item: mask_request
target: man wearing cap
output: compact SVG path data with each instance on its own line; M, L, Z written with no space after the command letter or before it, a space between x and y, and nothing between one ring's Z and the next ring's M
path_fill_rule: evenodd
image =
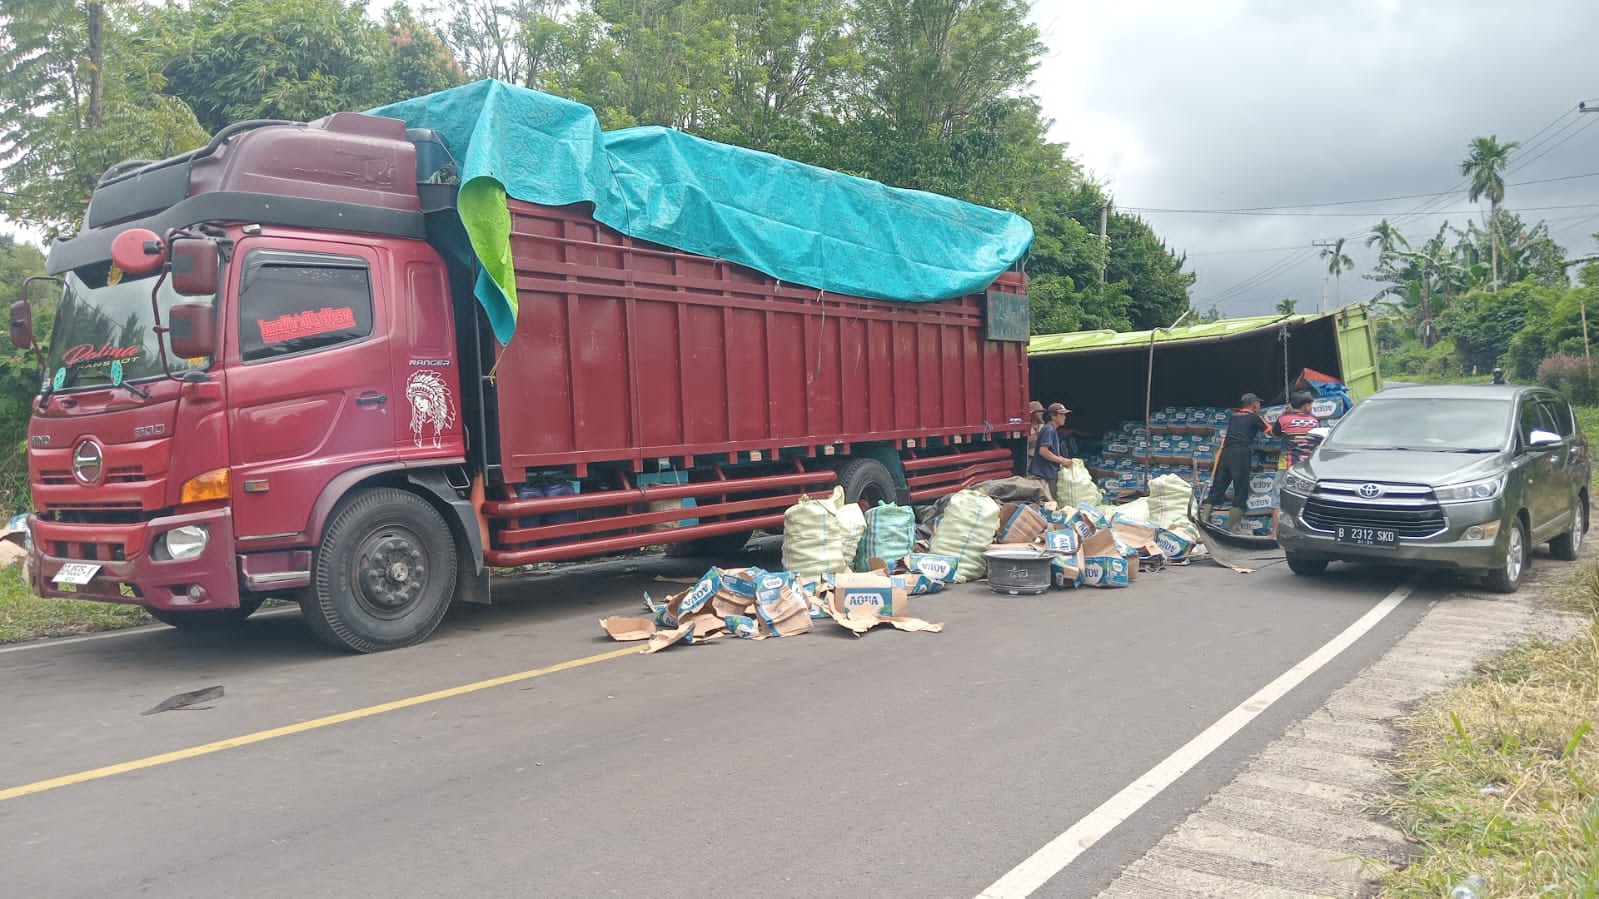
M1261 399L1253 393L1246 393L1241 397L1239 406L1232 411L1227 426L1223 445L1218 455L1218 466L1211 489L1200 509L1201 518L1207 519L1216 504L1225 497L1229 484L1233 489L1232 503L1227 519L1227 530L1232 533L1242 533L1242 522L1248 500L1253 441L1267 430L1267 423L1260 417Z
M1073 464L1071 459L1062 454L1062 442L1059 429L1064 423L1068 410L1063 404L1056 402L1047 407L1048 420L1039 428L1036 447L1029 464L1029 475L1044 479L1051 500L1056 500L1056 484L1061 466Z

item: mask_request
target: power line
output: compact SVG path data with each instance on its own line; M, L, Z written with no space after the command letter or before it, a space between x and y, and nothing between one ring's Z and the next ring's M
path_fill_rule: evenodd
M1365 218L1388 215L1470 215L1476 213L1477 209L1451 210L1435 210L1427 212L1414 212L1400 213L1392 211L1328 212L1297 212L1229 210L1193 210L1121 207L1125 211L1136 211L1144 213L1171 214L1222 215L1274 217L1342 217ZM1526 212L1578 208L1599 208L1599 203L1544 206L1538 207L1518 207L1516 211Z
M1191 209L1120 206L1123 211L1137 211L1171 213L1214 213L1238 214L1273 211L1400 201L1401 200L1445 197L1454 195L1459 192L1452 190L1375 198L1307 203L1269 205L1263 206L1205 209L1199 208ZM1507 186L1522 186L1598 177L1599 171L1516 182L1507 182Z
M1539 153L1521 164L1520 169L1528 168L1541 158L1571 139L1599 123L1599 119L1589 119L1583 125L1560 140L1547 146Z

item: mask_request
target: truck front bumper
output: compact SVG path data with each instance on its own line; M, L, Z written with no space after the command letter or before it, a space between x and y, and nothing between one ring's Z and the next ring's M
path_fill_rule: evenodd
M30 516L29 525L33 544L29 554L32 587L37 595L134 604L161 609L194 610L238 608L240 598L230 511L224 508L126 524L87 524L56 522ZM209 536L199 555L181 560L157 559L153 551L166 532L188 525L204 525ZM77 585L55 582L56 575L70 562L100 566L88 583Z

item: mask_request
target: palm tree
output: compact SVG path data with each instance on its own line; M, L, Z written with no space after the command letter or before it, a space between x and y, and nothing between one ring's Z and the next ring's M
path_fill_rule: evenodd
M1402 233L1384 218L1376 225L1372 227L1365 241L1365 246L1369 248L1375 246L1378 250L1378 268L1393 253L1396 247L1403 247L1409 249L1410 245Z
M1292 298L1285 298L1277 304L1276 309L1277 313L1287 316L1295 314L1296 301Z
M1341 273L1354 267L1354 260L1343 252L1346 238L1339 238L1333 244L1323 247L1320 256L1327 261L1327 272L1337 281L1339 288L1335 301L1341 304Z
M1459 165L1461 174L1469 178L1468 197L1472 203L1485 196L1490 201L1489 228L1491 240L1492 282L1491 289L1496 292L1499 285L1498 270L1499 253L1497 219L1505 192L1503 175L1512 151L1519 147L1519 142L1512 141L1501 144L1495 135L1474 138L1468 146L1470 155Z

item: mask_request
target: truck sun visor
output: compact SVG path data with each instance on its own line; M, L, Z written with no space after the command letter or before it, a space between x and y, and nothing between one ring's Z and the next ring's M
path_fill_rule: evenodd
M929 193L907 190L658 127L603 132L593 111L586 106L503 82L487 80L369 110L370 114L401 119L410 129L429 129L441 136L460 166L459 213L482 269L476 292L501 343L508 343L516 325L517 305L506 197L552 206L591 202L595 219L625 234L687 252L732 261L786 282L836 293L907 302L933 301L982 291L1026 252L1034 233L1021 216Z

